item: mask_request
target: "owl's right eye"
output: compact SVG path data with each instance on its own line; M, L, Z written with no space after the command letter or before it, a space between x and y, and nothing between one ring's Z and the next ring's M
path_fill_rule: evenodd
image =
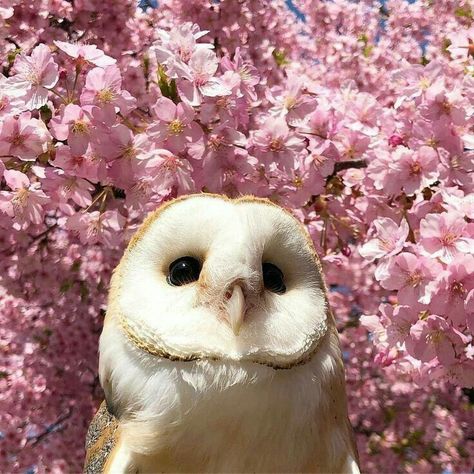
M200 273L201 269L201 265L199 261L194 258L189 256L185 256L178 259L172 262L169 267L169 273L167 277L167 281L170 285L175 286L181 286L198 280Z

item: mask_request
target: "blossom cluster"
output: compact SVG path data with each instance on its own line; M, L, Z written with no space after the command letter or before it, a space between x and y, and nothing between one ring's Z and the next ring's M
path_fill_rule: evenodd
M33 3L0 0L0 35L3 44L0 83L0 347L5 357L0 363L0 471L80 471L85 430L101 396L96 371L96 352L110 275L126 243L147 214L168 199L192 192L213 192L233 196L248 194L266 197L290 209L307 227L322 259L346 359L351 412L365 471L418 471L468 469L474 457L472 408L468 408L474 382L474 77L474 13L467 0L435 2L388 0L381 7L377 1L293 1L304 20L298 21L283 2L176 0L131 2L42 0Z

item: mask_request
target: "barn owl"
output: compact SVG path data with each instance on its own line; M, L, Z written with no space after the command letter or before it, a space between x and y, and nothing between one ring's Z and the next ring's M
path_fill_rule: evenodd
M85 472L136 473L169 472L359 472L357 453L348 419L344 372L336 327L330 310L321 267L308 233L300 222L288 212L267 200L251 197L232 199L210 194L196 194L170 201L149 216L133 237L112 277L108 308L100 343L99 373L106 400L92 422L88 434Z

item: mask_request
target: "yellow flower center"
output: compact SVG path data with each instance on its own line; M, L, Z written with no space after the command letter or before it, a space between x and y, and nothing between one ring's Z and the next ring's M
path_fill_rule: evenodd
M413 175L417 175L421 173L422 168L419 162L417 161L410 165L410 173Z
M9 140L12 145L15 146L22 146L25 140L25 138L24 136L20 134L16 134Z
M168 124L168 130L170 134L174 135L178 135L182 133L185 127L185 126L179 119L175 119Z
M271 140L269 147L270 151L274 152L278 152L284 149L284 145L283 141L279 138L275 138Z
M211 136L208 142L208 147L214 151L216 151L221 147L222 143L222 137L218 136Z
M115 97L115 93L111 90L108 87L97 92L96 96L99 102L104 103L108 103L112 102Z
M16 214L21 213L26 206L27 204L29 192L27 188L20 188L16 193L15 197L11 201L15 212Z
M83 120L78 120L76 121L75 121L71 128L72 133L77 134L83 134L88 133L89 129L89 126L87 122Z
M295 97L291 96L287 96L284 101L284 106L289 110L293 108L296 105L297 101Z
M462 282L461 282L456 281L451 284L450 290L453 294L462 298L464 297L467 292L467 290L464 286Z
M458 238L458 235L452 232L447 232L442 238L441 240L444 246L450 246L454 244Z
M297 188L302 188L303 184L303 181L301 177L297 175L296 175L293 180L293 185Z
M406 279L406 284L413 287L417 287L422 281L423 277L420 271L416 271L414 272L409 274L407 280Z
M425 90L429 88L431 84L430 80L428 78L424 77L422 77L419 82L419 85L422 90Z

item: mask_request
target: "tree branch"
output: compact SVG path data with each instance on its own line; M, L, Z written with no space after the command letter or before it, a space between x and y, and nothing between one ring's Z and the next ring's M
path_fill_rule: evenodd
M69 408L67 412L59 417L55 422L47 426L44 431L43 431L37 435L31 437L26 440L31 443L31 446L35 446L37 444L45 437L49 434L53 432L57 431L63 428L62 423L71 416L72 412L72 408Z

